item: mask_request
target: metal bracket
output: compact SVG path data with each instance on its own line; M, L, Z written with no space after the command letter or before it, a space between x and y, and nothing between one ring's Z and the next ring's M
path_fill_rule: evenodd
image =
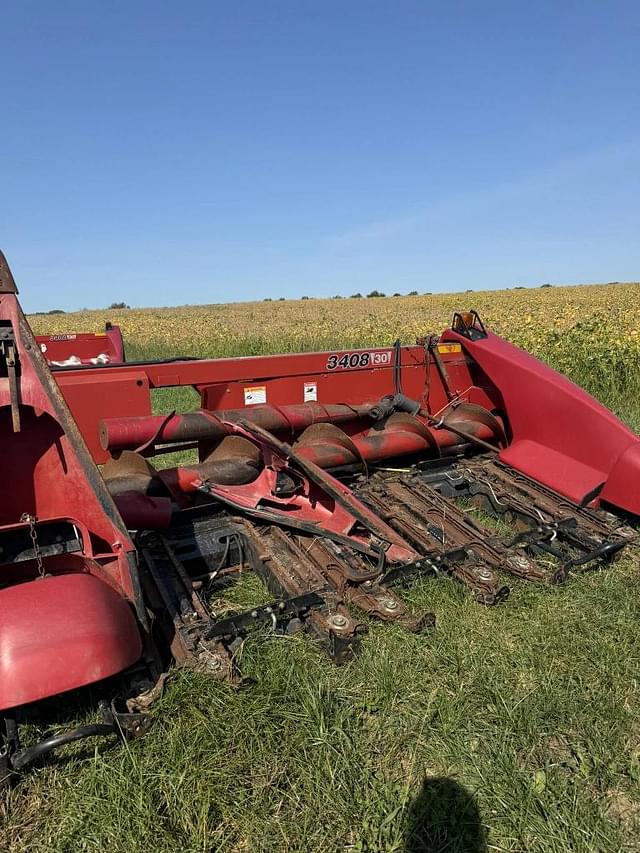
M203 639L208 640L240 636L251 626L257 624L272 624L274 630L294 618L301 618L312 608L326 607L326 601L317 593L311 592L305 594L276 601L213 622L204 632Z
M467 550L463 548L457 548L441 553L430 553L411 563L400 565L392 568L381 577L379 583L385 585L409 581L412 577L422 574L431 574L436 575L449 572L451 566L464 560L468 557Z
M17 433L21 430L18 394L17 375L17 370L19 363L16 347L16 341L13 326L11 324L4 326L0 326L0 355L4 360L4 365L9 382L10 401L12 416L13 431Z

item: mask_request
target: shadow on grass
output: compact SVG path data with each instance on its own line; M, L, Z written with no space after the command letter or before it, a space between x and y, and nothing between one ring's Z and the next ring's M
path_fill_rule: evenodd
M408 810L406 822L405 853L487 853L486 831L481 819L479 810L474 797L462 786L450 778L442 777L426 777L423 782L421 789Z

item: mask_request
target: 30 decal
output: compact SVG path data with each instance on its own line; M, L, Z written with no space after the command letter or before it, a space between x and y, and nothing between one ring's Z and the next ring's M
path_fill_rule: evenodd
M329 355L326 366L328 370L349 369L373 366L383 366L391 364L392 354L391 350L386 351L372 352L337 353Z

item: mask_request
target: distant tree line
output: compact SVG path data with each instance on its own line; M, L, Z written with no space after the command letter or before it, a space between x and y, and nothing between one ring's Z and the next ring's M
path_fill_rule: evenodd
M67 313L62 309L52 309L48 311L40 311L32 312L33 316L52 315L59 315ZM123 301L111 303L106 310L117 310L130 309L131 306ZM396 291L391 295L394 297L413 297L421 295L417 290L413 290L405 294ZM379 298L386 297L385 293L375 289L366 294L366 298ZM263 302L286 301L286 297L280 297L275 300L270 297L263 298ZM359 299L363 298L363 293L357 292L350 295L348 298L355 299ZM550 288L554 286L549 283L540 284L540 288ZM300 299L306 301L314 298L304 294ZM526 289L521 285L516 285L512 288L517 290ZM340 299L345 298L340 294L336 294L332 299ZM421 296L431 296L433 292L424 292ZM469 293L473 292L470 288L464 292ZM617 284L620 282L609 282L609 284ZM82 308L81 311L87 311L87 308Z
M366 294L366 298L377 298L386 297L385 293L375 289ZM417 290L413 290L405 294L398 292L392 293L392 297L416 296L420 295ZM355 299L363 298L363 293L357 292L350 295L348 298ZM316 298L304 295L299 298L303 301L307 301ZM340 294L337 294L329 298L336 299L347 298ZM275 300L270 297L265 297L262 302L271 302ZM422 296L429 296L433 294L430 292L424 292ZM276 301L285 301L285 297L281 297Z

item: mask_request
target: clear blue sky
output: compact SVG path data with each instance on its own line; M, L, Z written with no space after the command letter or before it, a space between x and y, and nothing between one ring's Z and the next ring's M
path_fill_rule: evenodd
M122 298L133 305L198 303L285 296L349 294L355 291L442 291L562 282L640 279L640 2L437 2L329 0L140 1L4 0L1 12L0 244L12 264L27 310L102 306Z

